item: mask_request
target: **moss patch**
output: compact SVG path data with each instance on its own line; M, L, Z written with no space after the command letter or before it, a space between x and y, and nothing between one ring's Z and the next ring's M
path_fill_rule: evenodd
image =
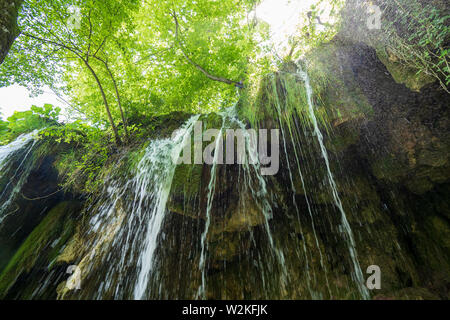
M52 263L68 240L74 232L74 220L65 218L70 214L74 212L78 207L78 203L67 201L59 204L52 209L43 220L32 232L23 243L12 258L0 276L0 296L4 297L8 291L22 273L30 273L39 260L45 267L51 268Z

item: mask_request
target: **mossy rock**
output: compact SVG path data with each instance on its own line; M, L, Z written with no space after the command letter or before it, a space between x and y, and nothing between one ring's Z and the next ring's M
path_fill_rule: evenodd
M203 170L203 165L197 165L181 164L176 167L172 183L171 195L176 196L182 196L185 198L189 198L195 195L200 193L202 184Z
M438 300L440 297L436 295L425 288L415 287L407 288L385 294L378 294L373 297L373 300Z
M426 177L411 177L413 178L407 180L404 182L406 187L413 193L419 195L425 194L426 193L433 189L434 185L432 181Z
M79 202L69 201L60 203L51 210L42 221L32 232L26 239L14 255L0 276L0 297L4 297L22 273L30 273L34 267L51 269L52 264L73 233L75 228L75 223L70 214L77 213L79 206Z
M392 155L388 155L381 158L377 159L371 164L373 174L377 179L390 181L393 182L397 182L407 174L407 170L403 164L397 159Z
M195 199L201 195L205 184L203 181L204 167L203 165L195 165L181 164L176 167L172 183L169 200L167 204L167 207L169 211L194 218L199 218L199 213L194 203Z
M195 164L194 157L194 147L196 141L202 141L202 153L208 145L215 141L203 141L203 135L206 130L211 129L218 129L222 128L223 120L222 116L216 113L211 113L198 118L202 123L202 137L195 136L195 132L192 133L191 138L190 152L191 154L190 164L180 164L176 167L173 178L168 206L169 211L193 217L198 219L199 213L194 211L194 207L191 202L192 199L203 196L209 184L210 177L211 165L201 164ZM217 186L215 191L220 192L221 187ZM224 156L225 154L225 138L224 141ZM218 170L223 166L219 165Z
M348 55L348 50L353 50L351 46L337 37L306 56L309 63L309 72L313 89L315 94L317 107L322 108L326 111L328 119L334 126L338 126L345 122L363 119L369 119L373 114L373 109L367 98L361 89L349 64L343 57Z
M424 73L419 73L414 69L407 66L398 59L398 58L391 54L385 52L385 50L377 50L377 55L381 62L384 64L395 81L400 84L404 84L408 88L414 91L419 92L424 87L436 81L436 79Z
M245 234L237 232L232 233L226 232L220 233L220 237L208 243L209 249L212 254L212 259L217 262L218 261L230 261L243 250L247 249L250 244L248 240L248 234Z
M354 129L347 126L342 125L335 133L329 137L325 144L327 149L331 151L336 153L345 151L349 147L358 143L359 141L359 133L357 129Z

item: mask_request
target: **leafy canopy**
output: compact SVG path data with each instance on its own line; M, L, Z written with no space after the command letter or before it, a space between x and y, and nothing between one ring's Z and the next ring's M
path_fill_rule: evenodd
M41 129L45 127L56 125L61 109L50 104L46 104L42 107L32 106L30 110L21 112L16 112L11 116L7 118L7 122L0 119L0 145L6 144L10 142L20 135L36 129Z

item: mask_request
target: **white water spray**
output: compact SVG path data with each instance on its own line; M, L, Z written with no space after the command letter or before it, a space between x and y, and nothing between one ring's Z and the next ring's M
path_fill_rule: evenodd
M341 220L344 233L345 231L348 246L353 265L354 279L357 285L359 291L363 299L369 299L370 295L364 284L364 279L357 256L356 247L352 230L348 221L340 198L337 189L333 175L331 171L327 152L323 140L323 136L319 128L315 114L312 97L313 95L312 89L307 72L301 71L299 73L305 83L307 98L309 115L312 122L314 131L320 146L321 152L324 159L327 171L328 180L335 205L339 210L341 214Z
M202 282L198 291L197 296L206 299L206 262L208 246L207 237L211 221L211 211L216 187L218 158L222 153L219 149L223 141L222 137L225 130L233 126L237 126L241 129L245 139L245 149L246 151L243 164L243 170L245 177L245 186L252 196L264 217L264 226L271 250L272 255L274 255L281 269L280 280L280 286L285 287L287 283L288 274L285 263L285 258L282 250L275 245L269 225L269 220L273 217L271 205L268 200L268 194L265 180L261 173L261 167L256 146L255 136L251 136L247 130L245 125L238 117L236 110L235 105L218 114L222 117L222 125L216 141L213 164L211 170L211 176L208 188L208 193L205 228L201 238L201 254L199 266L202 277Z
M9 215L16 211L7 212L7 210L17 194L21 189L23 185L26 181L31 170L31 166L24 167L24 165L29 158L32 151L37 141L34 137L38 131L36 130L30 133L21 135L15 140L9 144L4 146L0 146L0 179L3 174L9 174L7 168L14 159L16 154L21 151L23 151L23 155L21 155L20 163L15 169L9 179L9 181L1 191L0 189L0 199L2 203L0 206L0 223Z

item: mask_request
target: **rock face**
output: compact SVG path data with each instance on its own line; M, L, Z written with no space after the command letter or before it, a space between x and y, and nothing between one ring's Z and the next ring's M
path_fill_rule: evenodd
M63 192L59 186L62 180L55 166L55 162L59 154L64 153L64 147L45 142L30 140L23 148L13 152L2 164L2 172L0 176L0 188L2 204L8 204L1 213L0 234L0 296L4 298L15 298L28 299L39 290L42 283L33 280L48 275L64 276L59 268L54 268L54 261L68 241L74 234L75 222L79 215L82 202L75 200L72 194ZM55 290L45 291L39 291L40 296L47 298L56 298Z
M342 187L343 193L347 187L349 193L361 199L363 203L355 203L360 212L375 225L386 219L392 219L395 230L388 231L385 225L377 230L384 230L386 239L396 234L410 251L413 264L423 280L415 282L414 277L409 278L409 286L430 286L442 293L448 291L449 267L447 262L449 258L448 237L443 235L448 233L448 212L445 205L448 201L444 195L448 188L450 167L448 160L449 140L448 95L435 83L423 87L420 93L415 92L396 82L373 48L361 43L354 44L337 38L330 46L330 54L320 57L329 63L342 66L345 71L336 81L337 85L325 91L330 102L328 106L332 119L334 136L329 135L327 145L341 164L342 172L353 177L350 186ZM437 219L447 231L440 233L444 238L437 240L432 235L439 234L430 221ZM344 109L331 103L337 95L340 101L350 101ZM419 236L425 247L420 248L412 244L418 240ZM370 258L375 265L376 259ZM429 252L435 252L432 258ZM372 198L371 204L366 203ZM383 219L380 214L386 215ZM342 176L337 180L346 178Z
M383 229L386 237L392 237L396 233L410 255L410 261L416 270L417 277L409 275L408 286L423 286L443 297L448 295L449 271L449 252L448 241L449 223L448 200L445 195L449 186L449 171L448 153L450 142L448 93L441 87L438 81L400 70L404 66L399 62L396 66L380 53L385 51L379 36L364 29L364 19L349 5L343 29L334 40L313 54L310 59L311 73L331 75L328 87L315 87L322 97L321 107L325 109L332 125L332 133L327 138L327 147L341 164L341 170L352 177L350 185L340 187L345 195L346 190L364 201L356 201L355 205L363 216L371 218L366 222L378 225L387 218L393 222L394 230L385 226L377 230ZM336 170L337 180L346 178ZM400 277L405 279L405 272L397 270ZM387 214L386 218L380 218L382 213ZM437 5L444 5L436 0ZM393 61L399 58L391 57ZM370 198L372 203L367 205Z
M276 175L265 177L262 185L255 170L238 165L179 164L175 169L152 265L155 271L149 279L147 299L195 299L205 281L205 297L213 299L311 299L360 299L360 283L354 282L355 263L336 198L332 191L324 157L309 113L305 81L299 75L298 66L292 63L263 80L255 105L238 104L238 112L248 128L280 129L280 170ZM305 59L314 95L314 108L341 203L353 235L359 265L365 280L367 267L375 264L381 268L381 289L369 292L372 299L448 299L450 286L450 208L448 196L450 189L450 172L448 154L450 148L448 95L438 82L399 73L388 57L380 56L381 44L376 45L361 32L351 32L345 27L336 37ZM128 286L127 279L133 279L139 268L136 256L126 255L115 261L124 243L117 236L131 219L133 205L141 205L144 210L152 209L152 203L139 203L127 192L111 205L110 222L101 227L89 220L109 200L107 196L54 193L64 178L56 169L55 160L63 150L56 148L40 152L21 191L27 197L15 199L21 214L13 214L0 227L0 296L10 298L59 298L63 299L133 297L133 288ZM125 184L133 178L131 170L142 157L148 141L141 141L112 155L101 176L107 190L113 173L120 176L119 182ZM183 114L172 114L150 123L149 138L154 139L168 138L190 116ZM200 116L205 129L223 127L223 117L219 113ZM81 271L81 291L67 285L74 281L66 271L69 265L77 265ZM128 267L112 274L106 272L111 262L124 263ZM206 266L202 273L200 266L203 256ZM101 239L92 246L92 238ZM203 239L208 220L209 230ZM229 128L237 128L235 121Z

